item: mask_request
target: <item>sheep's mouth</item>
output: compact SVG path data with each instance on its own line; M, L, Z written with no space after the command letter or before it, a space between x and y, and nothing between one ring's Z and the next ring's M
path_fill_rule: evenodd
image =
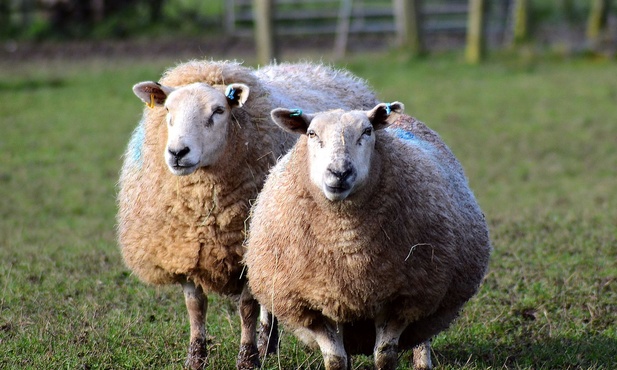
M325 179L323 183L324 187L324 190L330 193L338 195L348 192L352 189L354 182L356 176L353 174L343 179L330 177Z
M170 166L169 166L171 171L174 175L183 176L191 174L197 169L197 165L195 164L184 164L176 163Z
M347 184L339 184L332 186L324 184L323 190L325 197L331 201L342 201L348 197L351 191L352 186Z
M338 194L339 194L343 193L347 191L352 187L346 184L339 184L334 186L326 185L326 190L331 193Z

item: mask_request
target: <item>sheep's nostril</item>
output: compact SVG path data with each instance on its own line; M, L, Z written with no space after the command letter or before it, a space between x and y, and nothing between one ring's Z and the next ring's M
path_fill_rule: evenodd
M186 147L182 149L178 151L177 151L170 149L168 149L169 153L175 157L176 159L180 159L187 155L190 151L190 147Z
M352 169L348 169L341 174L340 178L341 180L345 180L349 178L353 172Z
M353 169L349 169L342 171L337 170L333 169L328 169L328 171L340 181L344 181L348 179L351 175L353 171L351 170Z

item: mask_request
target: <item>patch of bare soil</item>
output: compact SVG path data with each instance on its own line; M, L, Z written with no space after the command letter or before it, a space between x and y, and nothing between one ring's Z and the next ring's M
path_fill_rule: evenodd
M201 39L177 38L176 39L146 40L119 40L85 41L45 42L25 42L5 41L0 48L0 61L11 62L18 62L36 60L74 59L89 58L113 58L128 57L145 58L168 57L182 57L213 56L234 58L238 56L244 56L254 54L254 47L251 39L218 38L220 39L208 38Z
M103 40L51 42L24 42L8 41L0 42L0 62L17 63L26 61L47 60L78 60L86 58L156 58L160 57L184 59L204 57L218 59L236 59L243 60L255 58L256 50L254 40L249 37L217 36L206 36L202 38L177 38L125 40ZM278 37L277 42L277 47L279 58L292 58L308 54L324 56L332 55L334 45L334 35L322 35L320 36L310 36ZM349 54L367 51L384 51L394 47L394 35L350 35L347 48Z

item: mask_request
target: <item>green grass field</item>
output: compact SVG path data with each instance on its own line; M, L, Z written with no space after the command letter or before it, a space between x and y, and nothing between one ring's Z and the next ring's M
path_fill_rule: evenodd
M617 66L616 62L583 60L559 61L525 61L504 59L476 67L465 66L449 55L414 62L399 54L355 56L343 65L369 81L382 99L404 101L407 111L439 132L463 164L472 187L490 223L494 249L490 271L480 292L465 308L458 322L434 340L433 356L437 369L617 369ZM130 92L133 82L158 78L165 67L175 64L173 59L152 61L138 60L27 63L21 66L3 65L0 73L0 369L180 369L188 346L188 321L180 287L153 287L143 284L124 267L115 239L115 188L124 148L144 106ZM212 296L207 318L211 344L210 369L233 369L239 340L239 325L232 302ZM323 368L320 354L308 351L285 331L279 355L265 361L265 369ZM369 367L371 358L357 358L354 369ZM411 354L402 355L400 369L411 368Z

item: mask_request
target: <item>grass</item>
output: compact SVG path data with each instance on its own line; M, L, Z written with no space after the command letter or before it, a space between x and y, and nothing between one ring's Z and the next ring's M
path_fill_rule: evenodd
M407 111L438 130L462 163L490 224L495 249L486 281L478 295L465 308L458 322L434 340L433 359L439 369L608 369L617 368L617 186L617 63L586 60L494 60L478 67L466 66L450 55L415 62L400 54L356 56L343 65L369 81L383 99L404 101ZM155 78L175 59L63 62L38 62L0 67L0 220L0 369L99 369L182 368L188 342L188 322L180 287L153 287L142 284L124 267L115 240L115 188L122 152L143 108L129 88L137 81ZM228 300L211 296L208 317L211 352L209 369L234 368L239 333L235 307ZM307 350L286 332L279 356L267 359L265 369L324 368L319 354ZM370 358L360 357L353 368L370 366ZM401 357L401 369L411 367L410 353Z

